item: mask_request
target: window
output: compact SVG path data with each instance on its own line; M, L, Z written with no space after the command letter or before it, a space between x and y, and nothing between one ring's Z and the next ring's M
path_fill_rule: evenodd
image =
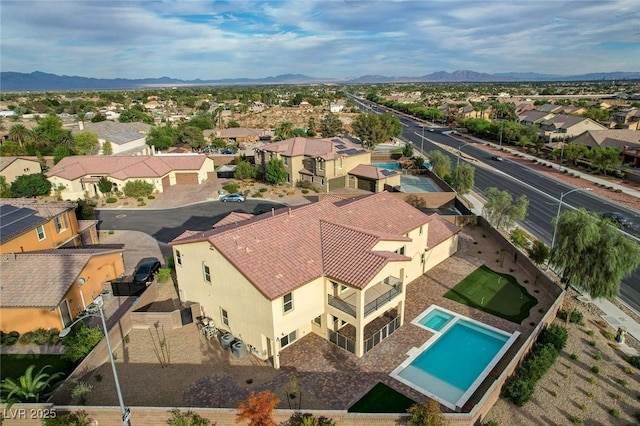
M423 235L423 226L420 226L419 231L419 235Z
M286 166L288 166L288 157L282 156L283 165Z
M320 160L319 159L318 169L320 170L324 170L324 161Z
M66 224L65 217L63 216L59 216L54 219L55 229L56 227L56 232L60 233L62 231L66 229Z
M395 253L402 255L405 255L405 246L402 246L401 248L395 251Z
M182 265L181 258L181 254L179 250L176 250L176 262L178 265Z
M321 326L321 316L317 316L317 317L313 319L313 323L319 326Z
M292 293L288 293L283 296L283 308L285 313L291 311L293 308L293 302Z
M347 290L347 286L345 285L341 285L340 291L341 293Z
M426 259L425 253L422 253L421 256L421 264L424 264Z
M207 283L211 284L210 268L206 265L203 265L203 268L204 278Z
M297 332L295 329L294 331L285 336L280 339L280 345L281 349L296 341L297 339Z
M338 159L338 169L342 169L343 167L343 159L344 158L340 157Z
M228 315L227 311L221 308L221 320L224 325L229 326L229 322Z
M37 236L39 241L44 240L46 237L44 227L41 225L36 228L36 230Z

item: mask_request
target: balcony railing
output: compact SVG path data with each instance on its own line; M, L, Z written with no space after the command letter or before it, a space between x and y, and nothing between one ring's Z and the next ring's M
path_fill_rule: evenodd
M331 331L333 330L328 330L328 335L331 342L344 349L350 352L355 354L355 342L347 337L337 332Z
M328 303L329 305L346 313L355 318L356 316L356 307L353 305L343 300L332 295L328 295Z
M392 285L392 288L380 296L365 305L365 309L364 314L366 316L373 312L374 312L387 303L402 292L402 284L397 278L393 277L387 277L384 281L387 285Z
M396 317L385 325L372 336L364 341L364 352L367 352L380 343L400 327L400 317Z

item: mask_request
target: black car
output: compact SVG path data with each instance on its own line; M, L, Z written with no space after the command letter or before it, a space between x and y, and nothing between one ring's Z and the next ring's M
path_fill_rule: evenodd
M602 214L602 218L608 219L622 227L628 227L632 226L632 222L630 218L624 214L619 212L607 212Z
M492 160L497 161L502 161L504 160L503 157L499 156L492 156L492 158L491 156Z
M139 283L145 283L153 281L155 275L161 267L160 261L154 257L150 257L148 258L144 258L139 261L135 269L133 277L134 282Z

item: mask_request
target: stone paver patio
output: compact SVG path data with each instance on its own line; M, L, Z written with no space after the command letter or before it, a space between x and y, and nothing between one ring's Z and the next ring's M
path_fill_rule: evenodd
M407 292L404 325L360 359L311 332L280 353L281 370L273 369L270 362L261 361L251 355L241 360L232 359L229 351L224 351L216 340L205 340L193 323L178 330L165 331L171 356L171 366L162 369L153 351L158 342L154 331L135 329L129 335L130 341L117 349L117 363L125 400L131 406L159 406L236 407L253 391L271 389L281 398L279 408L290 408L286 398L291 375L295 375L302 396L301 409L346 409L364 395L378 382L384 383L418 402L425 402L427 397L391 378L388 374L405 360L409 349L420 346L432 335L427 330L411 325L410 321L434 303L438 305L509 332L518 330L526 337L543 315L538 309L547 310L553 301L544 291L531 284L532 279L517 268L510 258L497 263L499 249L494 241L483 237L481 230L474 228L466 228L460 238L459 252L406 287ZM446 299L442 296L483 262L496 271L512 274L540 302L531 311L529 318L519 325ZM89 404L117 405L109 364L105 364L97 372L104 377L101 383L93 382L94 389L89 398Z

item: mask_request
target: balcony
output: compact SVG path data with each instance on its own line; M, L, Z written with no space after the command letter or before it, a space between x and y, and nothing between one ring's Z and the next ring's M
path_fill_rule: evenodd
M328 304L331 306L348 314L354 318L356 317L356 306L347 302L346 301L332 295L328 295Z
M397 296L402 293L402 283L397 277L389 276L382 281L377 283L365 292L365 301L364 316L367 316L381 308ZM337 309L348 314L352 317L356 318L356 305L358 296L358 292L354 291L345 298L340 298L332 295L328 295L328 304Z

